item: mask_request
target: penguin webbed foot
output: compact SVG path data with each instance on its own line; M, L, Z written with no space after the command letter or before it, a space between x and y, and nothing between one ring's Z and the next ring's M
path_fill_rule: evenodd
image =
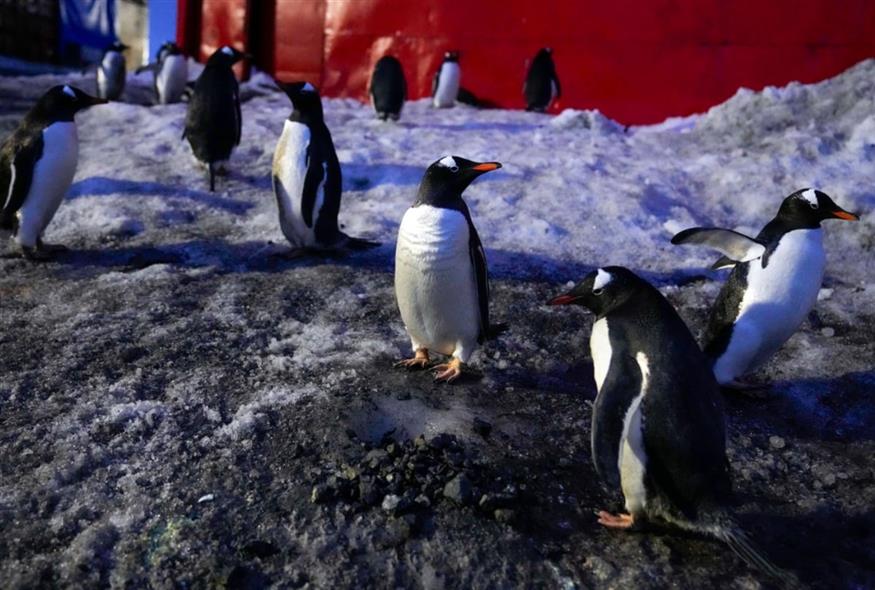
M430 361L429 354L427 349L418 349L415 353L414 359L405 359L394 363L393 368L406 368L407 370L424 369L428 368Z
M33 262L43 262L50 261L52 258L51 252L35 247L21 246L21 254L26 259Z
M436 365L433 369L435 370L434 381L444 381L448 383L452 383L462 376L465 372L463 369L464 366L461 360L457 358L452 358L449 362Z
M46 243L41 240L38 240L36 248L37 250L45 253L54 254L61 253L69 251L69 248L61 244L52 244Z
M721 384L721 388L724 392L742 396L754 399L763 399L768 397L770 388L770 383L761 383L740 379L736 379L727 383Z
M633 515L625 513L613 514L606 511L602 510L594 512L598 518L598 523L608 528L612 528L630 530L637 530L641 525L636 526L637 522Z

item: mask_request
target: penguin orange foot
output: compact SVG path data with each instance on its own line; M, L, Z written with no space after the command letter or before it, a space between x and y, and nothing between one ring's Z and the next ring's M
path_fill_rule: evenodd
M457 358L453 358L447 363L440 364L434 367L435 373L434 381L446 381L447 383L451 383L460 377L463 373L461 360Z
M421 348L416 350L414 358L410 359L406 359L399 361L394 364L394 368L403 367L409 369L426 369L430 361L428 350L423 348Z
M606 511L597 511L598 523L609 528L629 529L635 524L634 515L622 513L614 515Z

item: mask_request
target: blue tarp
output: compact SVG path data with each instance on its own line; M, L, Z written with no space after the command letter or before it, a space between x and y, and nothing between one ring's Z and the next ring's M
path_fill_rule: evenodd
M114 28L116 11L115 0L60 0L61 32L61 48L70 43L82 46L96 48L102 50L115 41L116 37Z

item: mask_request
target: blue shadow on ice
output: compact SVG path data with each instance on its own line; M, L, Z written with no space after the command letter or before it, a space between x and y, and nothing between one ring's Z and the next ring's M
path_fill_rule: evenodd
M96 176L84 179L73 184L68 194L68 199L74 199L86 196L101 196L117 194L128 194L132 196L158 196L172 198L184 198L200 202L208 206L223 210L238 215L242 215L254 206L250 203L222 197L208 192L195 190L153 182L127 180Z

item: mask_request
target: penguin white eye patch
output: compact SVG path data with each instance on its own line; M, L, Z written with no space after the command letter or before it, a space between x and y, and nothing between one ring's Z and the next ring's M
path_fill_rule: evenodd
M819 204L816 193L813 189L807 189L799 194L799 198L800 198L808 202L813 208L817 208Z
M613 280L613 276L609 272L599 268L597 271L596 277L593 284L593 292L601 291Z
M228 46L224 46L221 50L221 52L232 57L234 54L233 50L229 47Z
M66 94L75 100L77 98L75 93L70 86L66 85L64 85L62 91Z
M446 156L438 162L438 165L448 168L453 171L458 171L459 168L456 162L452 156Z

